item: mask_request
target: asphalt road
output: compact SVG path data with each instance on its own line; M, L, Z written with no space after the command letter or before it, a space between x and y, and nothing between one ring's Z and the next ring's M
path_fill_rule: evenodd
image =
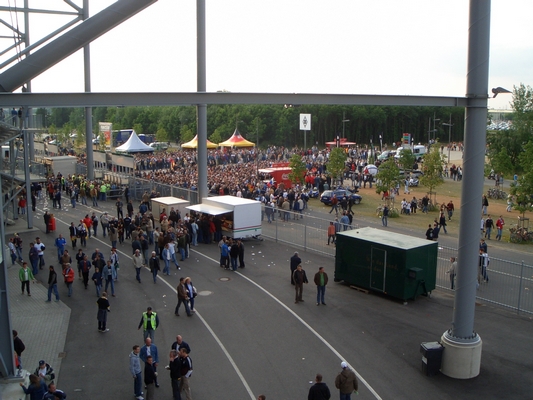
M529 398L533 372L528 355L532 353L531 319L486 306L478 306L476 317L476 330L484 341L481 376L467 381L454 380L441 375L429 378L421 373L420 342L436 341L450 325L453 309L453 297L435 290L431 298L422 297L405 305L387 297L355 291L344 285L333 283L333 261L331 257L300 252L310 281L320 265L324 266L331 279L325 294L327 306L315 306L315 289L312 283L304 287L304 303L294 305L294 291L289 282L289 259L295 249L285 244L267 241L246 243L246 268L235 273L222 270L218 265L218 247L214 244L195 247L179 272L174 268L170 277L159 278L156 284L151 281L149 270L142 270L142 284L136 283L134 270L127 261L132 249L129 241L119 248L121 263L115 298L110 297L109 332L104 334L97 332L95 291L92 285L88 291L76 279L73 297L67 299L65 288L60 284L60 294L72 311L59 385L69 393L69 398L84 399L104 398L122 399L133 398L133 380L128 370L128 356L133 344L142 344L142 331L136 330L142 313L150 305L159 313L161 324L155 335L155 343L159 348L161 366L166 365L168 351L178 333L191 345L194 371L191 383L194 399L254 399L263 392L269 399L304 399L316 373L322 373L335 398L334 380L344 358L357 372L360 379L359 399L438 399L463 398L467 392L470 399ZM175 317L176 287L180 276L190 276L199 293L196 301L197 315ZM91 210L84 206L57 212L58 232L66 233L68 224ZM167 372L160 368L160 388L156 390L157 398L171 398L170 381ZM88 253L99 247L108 257L110 242L100 237L88 240Z

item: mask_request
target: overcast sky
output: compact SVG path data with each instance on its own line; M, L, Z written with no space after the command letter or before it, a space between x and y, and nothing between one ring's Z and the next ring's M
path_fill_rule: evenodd
M227 90L234 92L282 92L462 96L466 87L468 0L336 0L332 1L304 0L207 0L207 91ZM92 92L134 91L139 92L191 92L196 90L196 0L160 0L91 44ZM521 83L533 86L533 25L530 20L533 10L533 0L492 0L490 87L502 86L510 90ZM33 92L80 92L84 90L83 69L83 53L79 51L32 81ZM33 42L69 21L72 17L35 14L31 16L30 37ZM500 95L489 103L489 108L508 108L512 95ZM110 0L90 0L90 15L95 14L114 2ZM23 16L2 12L0 18L23 27ZM62 0L46 0L47 8L59 10L69 9ZM23 0L0 0L0 5L23 6ZM43 0L30 0L30 8L43 8ZM2 50L13 42L9 39L0 39ZM0 27L1 36L7 33L4 27ZM83 0L72 0L81 6Z

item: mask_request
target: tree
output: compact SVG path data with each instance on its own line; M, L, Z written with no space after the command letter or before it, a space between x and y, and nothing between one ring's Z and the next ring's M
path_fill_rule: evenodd
M168 133L165 128L161 127L157 130L157 131L155 136L157 141L162 142L168 142L169 140Z
M142 125L138 123L137 123L133 125L133 130L138 134L136 135L142 134L144 133Z
M390 158L383 162L380 166L379 170L376 176L376 193L381 194L382 192L386 192L390 193L394 187L396 187L400 182L400 171L393 158ZM391 197L387 196L386 201L388 206L390 204L390 198Z
M526 211L532 211L533 195L533 159L531 155L533 151L533 141L529 141L524 147L524 152L520 154L519 159L521 166L525 173L519 177L517 184L513 184L511 187L511 194L515 197L514 208L522 213L522 218L524 217Z
M331 150L328 163L327 164L327 169L332 177L332 182L339 178L344 171L346 159L346 155L343 149L339 147L336 147Z
M181 130L180 137L182 143L185 143L193 139L195 135L195 133L186 125L184 125Z
M517 168L516 168L508 154L507 149L503 148L497 153L493 154L490 167L497 173L503 173L507 175L513 175Z
M289 165L292 170L289 174L289 178L293 183L297 183L304 184L304 176L306 172L306 166L303 160L301 155L297 154L293 154L289 161Z
M416 157L410 148L402 148L402 150L400 153L398 160L398 164L400 165L401 169L405 171L412 170L413 166L414 165L416 161Z
M208 139L212 142L216 144L220 143L223 141L221 135L219 131L219 129L215 129L215 131L210 135Z
M489 159L492 167L498 172L517 173L523 172L519 157L524 152L524 145L533 139L533 88L520 84L520 86L514 86L513 93L513 98L511 104L513 111L513 123L509 130L501 130L489 132L487 136L487 142L489 146ZM506 162L502 163L501 153L503 151L510 163ZM515 167L513 171L506 170L510 164Z
M424 175L420 179L420 183L429 189L430 198L433 197L432 200L433 204L436 204L436 192L433 192L436 188L444 183L442 173L444 165L446 164L444 155L441 154L437 146L432 146L424 158L423 169Z

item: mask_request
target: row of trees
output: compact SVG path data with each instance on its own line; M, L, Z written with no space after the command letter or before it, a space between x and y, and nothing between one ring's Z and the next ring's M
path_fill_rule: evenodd
M379 146L379 135L382 135L382 142L390 144L401 140L402 132L412 133L414 142L427 143L430 135L444 142L448 141L448 129L441 122L448 122L451 114L453 127L452 132L452 141L461 141L464 128L464 109L459 107L451 108L383 106L333 106L313 105L285 107L281 105L212 105L207 107L208 136L211 141L218 143L228 138L236 128L249 140L254 142L259 141L260 146L274 145L291 147L296 146L304 147L304 134L299 129L299 113L308 113L312 114L312 130L307 133L308 148L315 144L322 147L326 141L331 141L343 133L348 140L365 145L371 141ZM137 133L155 134L158 141L185 142L193 138L196 133L196 108L192 106L177 106L173 107L97 107L93 109L93 125L97 130L98 122L113 122L113 129L134 128ZM55 132L72 133L72 131L85 134L84 109L60 108L56 109L40 109L36 112L43 115L46 126ZM433 133L433 120L436 116L437 123Z

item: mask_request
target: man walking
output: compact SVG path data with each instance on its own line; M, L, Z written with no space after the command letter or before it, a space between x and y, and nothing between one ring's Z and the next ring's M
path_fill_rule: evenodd
M342 370L337 376L335 380L335 384L336 388L340 390L340 400L351 400L351 395L355 390L356 394L358 389L358 384L356 376L354 372L350 369L345 361L342 361L341 364Z
M179 283L177 287L177 293L178 301L177 305L175 309L175 315L179 317L179 309L182 303L183 303L187 314L190 318L193 314L190 310L189 303L189 299L187 289L185 286L185 278L181 277Z
M315 274L314 278L314 282L317 286L317 301L316 305L319 306L321 302L321 304L326 305L324 298L326 286L328 282L328 278L327 273L324 272L324 267L319 267L319 271Z
M26 288L27 294L29 296L31 296L30 289L30 281L36 282L34 276L32 272L28 267L28 266L27 262L24 262L21 269L19 271L19 279L21 282L21 286L22 296L24 293L24 288Z
M496 223L497 231L496 239L499 240L501 240L503 228L505 224L505 222L501 215L500 216Z
M445 272L449 274L451 286L451 289L454 290L455 276L456 276L457 262L455 257L451 257L450 260L451 264L449 269Z
M382 212L382 225L387 228L388 224L389 209L387 205L384 205Z
M151 307L147 307L147 311L143 313L140 322L138 326L138 331L143 326L143 338L145 339L150 338L154 342L155 331L159 324L159 319L157 313L153 312Z
M136 271L136 280L141 284L141 280L140 275L141 269L144 265L145 264L144 259L139 249L136 249L134 254L132 257L133 265Z
M75 277L75 274L73 269L72 269L70 264L66 264L66 266L62 273L64 277L64 281L68 289L68 297L72 297L72 288Z
M152 251L152 256L149 261L149 266L151 273L152 271L153 279L154 283L156 283L157 278L157 274L160 269L160 266L159 259L156 255L156 251Z
M66 239L61 235L63 234L59 234L58 238L55 239L55 245L57 249L58 262L61 262L61 257L63 256L66 244Z
M315 384L310 387L308 395L308 400L329 400L331 396L330 390L326 384L322 382L322 374L317 374L315 378Z
M302 261L300 257L298 252L295 252L293 256L292 256L290 260L291 280L291 284L294 285L293 275L298 265L300 265Z
M295 286L295 305L299 302L303 302L302 296L303 292L303 285L304 283L308 284L308 280L305 272L302 268L301 264L299 264L294 272L293 277L294 282Z
M140 359L139 355L140 351L140 345L134 345L132 351L129 356L130 361L129 368L134 380L134 394L137 400L144 400L141 389L142 385L142 380Z
M488 238L488 240L491 240L491 233L494 226L494 224L493 220L490 215L488 215L486 220L485 221L485 238Z
M56 302L60 301L59 300L59 295L57 285L57 274L54 269L54 268L51 264L49 267L48 289L48 296L46 302L51 302L51 298L52 292L54 293L56 298Z

